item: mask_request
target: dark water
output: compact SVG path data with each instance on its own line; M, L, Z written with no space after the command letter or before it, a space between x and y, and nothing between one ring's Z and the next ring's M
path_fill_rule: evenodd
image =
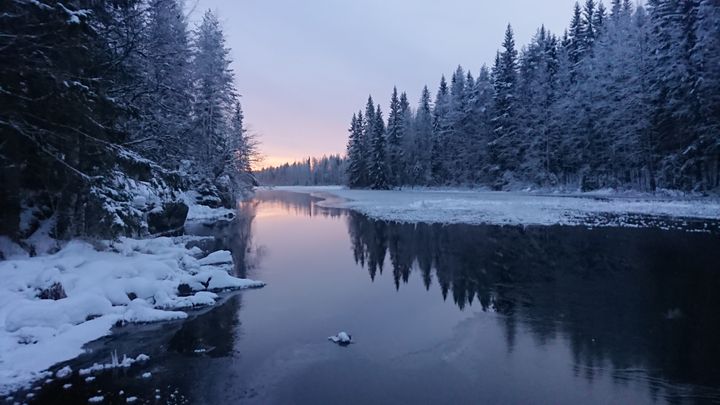
M35 392L37 403L87 403L87 398L101 392L107 402L124 403L125 396L139 396L138 403L257 404L411 403L526 404L686 404L720 402L720 239L719 235L643 229L585 229L578 227L528 227L412 225L375 221L353 212L318 208L308 195L265 191L243 206L241 220L209 227L199 225L190 233L215 235L212 248L231 246L239 274L268 282L264 289L231 293L221 305L194 313L185 321L121 328L112 336L89 345L91 352L71 363L75 368L110 359L110 352L151 355L148 364L101 375L89 383L75 375L70 390L51 382ZM326 337L342 330L350 331L356 343L344 348L328 342ZM140 378L148 370L152 378Z

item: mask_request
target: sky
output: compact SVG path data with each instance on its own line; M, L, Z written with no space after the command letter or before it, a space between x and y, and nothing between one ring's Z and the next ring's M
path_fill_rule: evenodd
M241 94L247 127L259 137L265 166L298 160L304 157L345 152L349 124L353 113L363 108L370 93L386 112L393 86L407 93L414 107L425 84L434 96L441 74L449 76L459 64L476 74L483 64L491 64L503 38L506 25L512 23L518 48L527 43L542 23L559 36L568 25L575 0L356 0L189 0L192 11L190 21L199 21L204 11L210 9L217 13L222 24L231 53L237 88Z

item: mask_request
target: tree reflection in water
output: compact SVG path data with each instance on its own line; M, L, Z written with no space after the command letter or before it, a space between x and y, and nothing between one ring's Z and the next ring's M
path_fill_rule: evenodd
M537 344L542 345L561 339L568 342L574 356L576 372L592 380L595 374L610 370L617 382L637 378L638 371L643 371L652 390L664 389L673 397L697 396L718 399L717 394L702 388L720 386L720 271L720 239L716 235L642 229L605 228L592 230L580 227L532 227L408 224L372 220L361 214L350 212L347 221L355 262L366 268L372 281L389 266L396 289L409 280L413 271L419 275L428 290L436 284L445 300L449 295L461 311L472 305L500 314L509 351L513 350L518 329L531 333ZM662 382L668 380L679 385L668 387Z

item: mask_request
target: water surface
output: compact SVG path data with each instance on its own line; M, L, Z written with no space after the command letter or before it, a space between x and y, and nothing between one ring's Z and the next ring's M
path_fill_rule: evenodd
M88 397L100 393L110 402L123 402L128 395L139 396L139 403L244 403L275 404L369 403L646 404L710 403L720 401L720 239L717 234L638 229L563 227L519 227L411 224L375 221L354 212L319 208L309 195L266 191L242 206L242 217L234 222L191 228L190 233L213 235L212 248L232 247L238 274L268 282L264 289L230 293L219 306L195 312L185 321L124 327L112 336L89 345L91 352L71 363L76 367L109 360L110 352L151 355L147 365L100 375L91 383L74 376L70 390L51 382L36 392L38 403L85 403ZM352 333L355 344L340 348L326 339L342 329ZM149 380L140 376L151 371Z

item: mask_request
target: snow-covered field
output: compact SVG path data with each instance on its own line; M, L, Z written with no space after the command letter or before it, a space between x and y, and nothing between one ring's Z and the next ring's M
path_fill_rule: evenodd
M0 241L0 245L9 260L0 261L0 382L0 394L7 393L49 375L47 369L58 363L72 359L82 353L84 344L108 334L114 325L125 322L151 322L186 318L187 314L181 310L202 305L212 305L218 297L213 291L264 286L262 282L232 277L228 271L233 265L230 251L217 251L205 256L198 247L186 248L186 242L194 237L187 237L143 239L121 239L115 242L105 241L94 247L87 242L72 241L57 253L29 258L19 247L12 248L7 237ZM178 289L181 284L188 294L180 297ZM52 290L55 300L46 297Z
M374 218L404 222L416 222L518 225L572 225L605 226L661 226L656 219L663 218L680 219L679 228L685 220L705 220L712 222L720 220L720 200L703 198L667 198L647 196L614 196L610 194L547 195L519 192L498 192L455 189L431 190L352 190L335 186L315 187L277 187L273 189L312 194L326 199L318 204L328 207L353 209Z

